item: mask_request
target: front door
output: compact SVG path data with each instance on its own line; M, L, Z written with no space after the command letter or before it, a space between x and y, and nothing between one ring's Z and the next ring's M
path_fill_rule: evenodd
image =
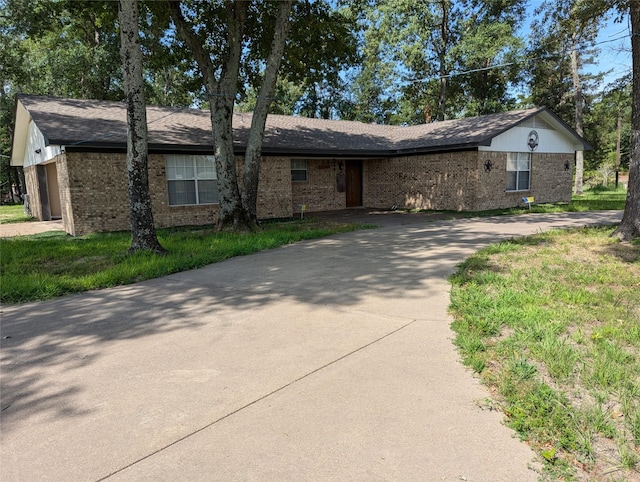
M345 168L346 180L345 184L346 196L346 207L358 207L362 206L362 160L347 160Z

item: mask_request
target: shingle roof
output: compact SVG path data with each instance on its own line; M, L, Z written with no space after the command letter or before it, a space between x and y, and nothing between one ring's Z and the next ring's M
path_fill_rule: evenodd
M547 109L542 107L470 118L452 120L415 126L390 126L348 121L340 121L276 115L269 115L265 131L263 154L283 154L348 156L397 155L408 153L469 148L490 144L491 139L521 122ZM27 110L49 145L63 145L70 149L121 148L126 147L126 108L124 103L24 95L19 95L18 99ZM168 107L147 106L147 115L150 149L210 152L213 142L209 112L202 110ZM234 113L234 147L239 153L244 150L251 123L251 113Z

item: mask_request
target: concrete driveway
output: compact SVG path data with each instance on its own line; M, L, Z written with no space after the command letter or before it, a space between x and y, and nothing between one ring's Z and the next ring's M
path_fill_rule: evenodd
M1 414L1 481L170 480L325 480L516 481L536 480L537 474L527 467L535 460L532 451L501 423L501 414L480 408L488 393L458 361L449 326L447 277L464 258L491 242L552 228L618 222L621 212L594 212L411 223L351 233L297 244L134 285L85 293L51 301L2 307Z

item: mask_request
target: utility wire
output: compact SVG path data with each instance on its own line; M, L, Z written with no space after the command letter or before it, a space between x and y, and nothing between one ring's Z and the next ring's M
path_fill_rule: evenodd
M566 51L559 51L551 53L547 56L530 57L528 56L519 61L504 63L481 68L474 69L458 72L452 72L446 75L429 77L418 79L409 80L408 83L418 83L427 81L437 77L441 79L446 78L484 71L511 66L544 59L554 55L566 55ZM613 39L601 41L588 46L590 47L595 47L603 44L615 42L631 36L631 34L625 35ZM576 46L580 49L584 46Z

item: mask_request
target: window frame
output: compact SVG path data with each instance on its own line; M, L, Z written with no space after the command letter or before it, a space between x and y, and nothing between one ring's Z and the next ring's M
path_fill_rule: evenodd
M308 182L308 161L305 159L291 159L291 182ZM304 173L304 179L296 179L294 173ZM304 168L298 167L294 167L294 163L304 163Z
M531 152L508 152L507 155L506 169L507 175L505 192L526 192L531 190L532 154ZM527 173L527 184L526 188L520 188L521 178L521 173ZM509 173L515 173L515 182L514 189L510 189L510 182ZM521 163L525 160L521 157L525 155L527 156L527 169L521 169ZM513 163L515 163L516 169L509 169Z
M169 207L215 205L220 203L217 187L217 176L214 159L214 155L172 154L166 154L165 159L168 203ZM171 184L179 182L188 183L193 182L193 191L183 191L178 193L185 195L192 193L195 198L195 202L184 202L172 203ZM212 192L214 201L210 202L200 201L204 193L202 183L214 181L214 187ZM183 171L181 176L176 175L179 170ZM202 160L207 162L203 165L198 163ZM190 171L193 175L188 175Z

